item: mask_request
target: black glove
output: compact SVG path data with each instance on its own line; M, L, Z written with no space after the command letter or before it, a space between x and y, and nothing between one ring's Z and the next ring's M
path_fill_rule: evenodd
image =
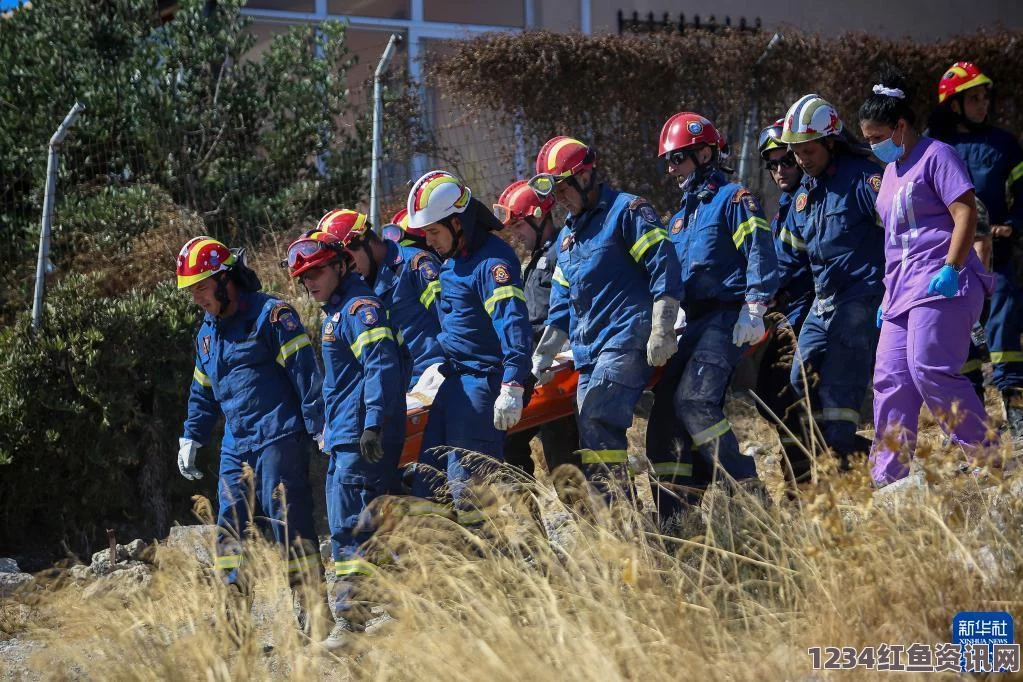
M379 427L371 427L364 430L360 439L360 448L363 459L372 464L379 462L383 456L383 451Z

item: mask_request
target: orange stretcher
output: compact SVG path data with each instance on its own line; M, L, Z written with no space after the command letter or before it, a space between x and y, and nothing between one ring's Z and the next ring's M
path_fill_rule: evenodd
M524 408L521 420L508 433L514 433L530 429L564 417L574 415L578 373L570 362L564 362L556 371L551 381L535 389L529 404ZM406 423L406 439L401 458L401 466L416 461L420 452L423 436L429 416L429 406L408 409Z

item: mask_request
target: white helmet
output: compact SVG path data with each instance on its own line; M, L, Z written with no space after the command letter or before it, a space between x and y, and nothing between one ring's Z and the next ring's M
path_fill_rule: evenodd
M828 102L816 94L809 94L802 97L790 107L785 117L783 129L780 141L786 144L792 144L816 140L835 135L841 135L843 128L843 124L835 108Z
M407 202L408 228L422 228L454 214L459 214L465 211L470 202L471 192L458 178L446 171L434 170L423 175L413 186L408 196Z

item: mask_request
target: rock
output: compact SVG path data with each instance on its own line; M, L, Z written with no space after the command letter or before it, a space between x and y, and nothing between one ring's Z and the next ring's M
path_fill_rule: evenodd
M147 547L147 543L140 539L136 539L123 547L128 559L134 561L143 561L143 553ZM119 544L118 549L118 554L122 548Z
M21 573L20 569L16 561L10 558L0 558L0 573Z
M112 565L110 559L110 553L108 548L95 553L92 556L90 568L93 573L98 576L107 574L114 571L121 570L127 566L128 555L122 546L118 545L116 553L117 561Z
M130 596L146 588L152 581L152 571L149 566L141 562L132 562L116 572L103 576L85 588L82 594L83 598L91 598L108 595L123 597Z
M29 589L34 583L34 579L32 575L25 573L17 573L5 572L0 574L0 597L7 597L12 595L20 589Z
M175 526L171 528L167 542L167 546L176 549L196 558L200 564L207 566L214 566L214 547L216 535L216 525L193 525L191 526Z
M95 577L95 576L90 567L82 564L78 564L68 569L66 573L69 578L77 582L89 580Z
M873 493L875 503L890 509L900 502L905 503L911 500L922 502L927 490L926 479L921 472L913 472L907 477L886 485Z

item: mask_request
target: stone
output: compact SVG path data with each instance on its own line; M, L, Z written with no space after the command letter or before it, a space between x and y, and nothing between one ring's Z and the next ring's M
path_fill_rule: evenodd
M123 547L126 554L128 559L134 561L143 561L143 554L147 547L147 543L140 539L136 539ZM118 545L118 555L121 552L122 546Z
M132 562L117 571L101 577L86 587L83 591L82 596L87 599L106 595L122 597L128 597L146 588L152 581L152 571L149 566L141 562Z
M9 597L19 590L31 588L35 581L32 575L25 573L15 573L5 572L0 574L0 597Z
M127 565L128 556L127 552L123 551L123 546L118 545L116 553L118 560L111 565L109 548L102 550L93 554L91 560L90 569L95 575L99 576L119 570L123 570Z
M0 573L21 573L20 569L16 561L11 558L0 558Z
M95 577L95 576L90 567L83 564L78 564L68 569L66 573L69 578L77 582L80 582L90 580Z
M176 549L196 558L201 565L213 567L214 563L214 547L216 535L216 525L192 525L190 526L176 526L172 527L166 543L168 547Z

